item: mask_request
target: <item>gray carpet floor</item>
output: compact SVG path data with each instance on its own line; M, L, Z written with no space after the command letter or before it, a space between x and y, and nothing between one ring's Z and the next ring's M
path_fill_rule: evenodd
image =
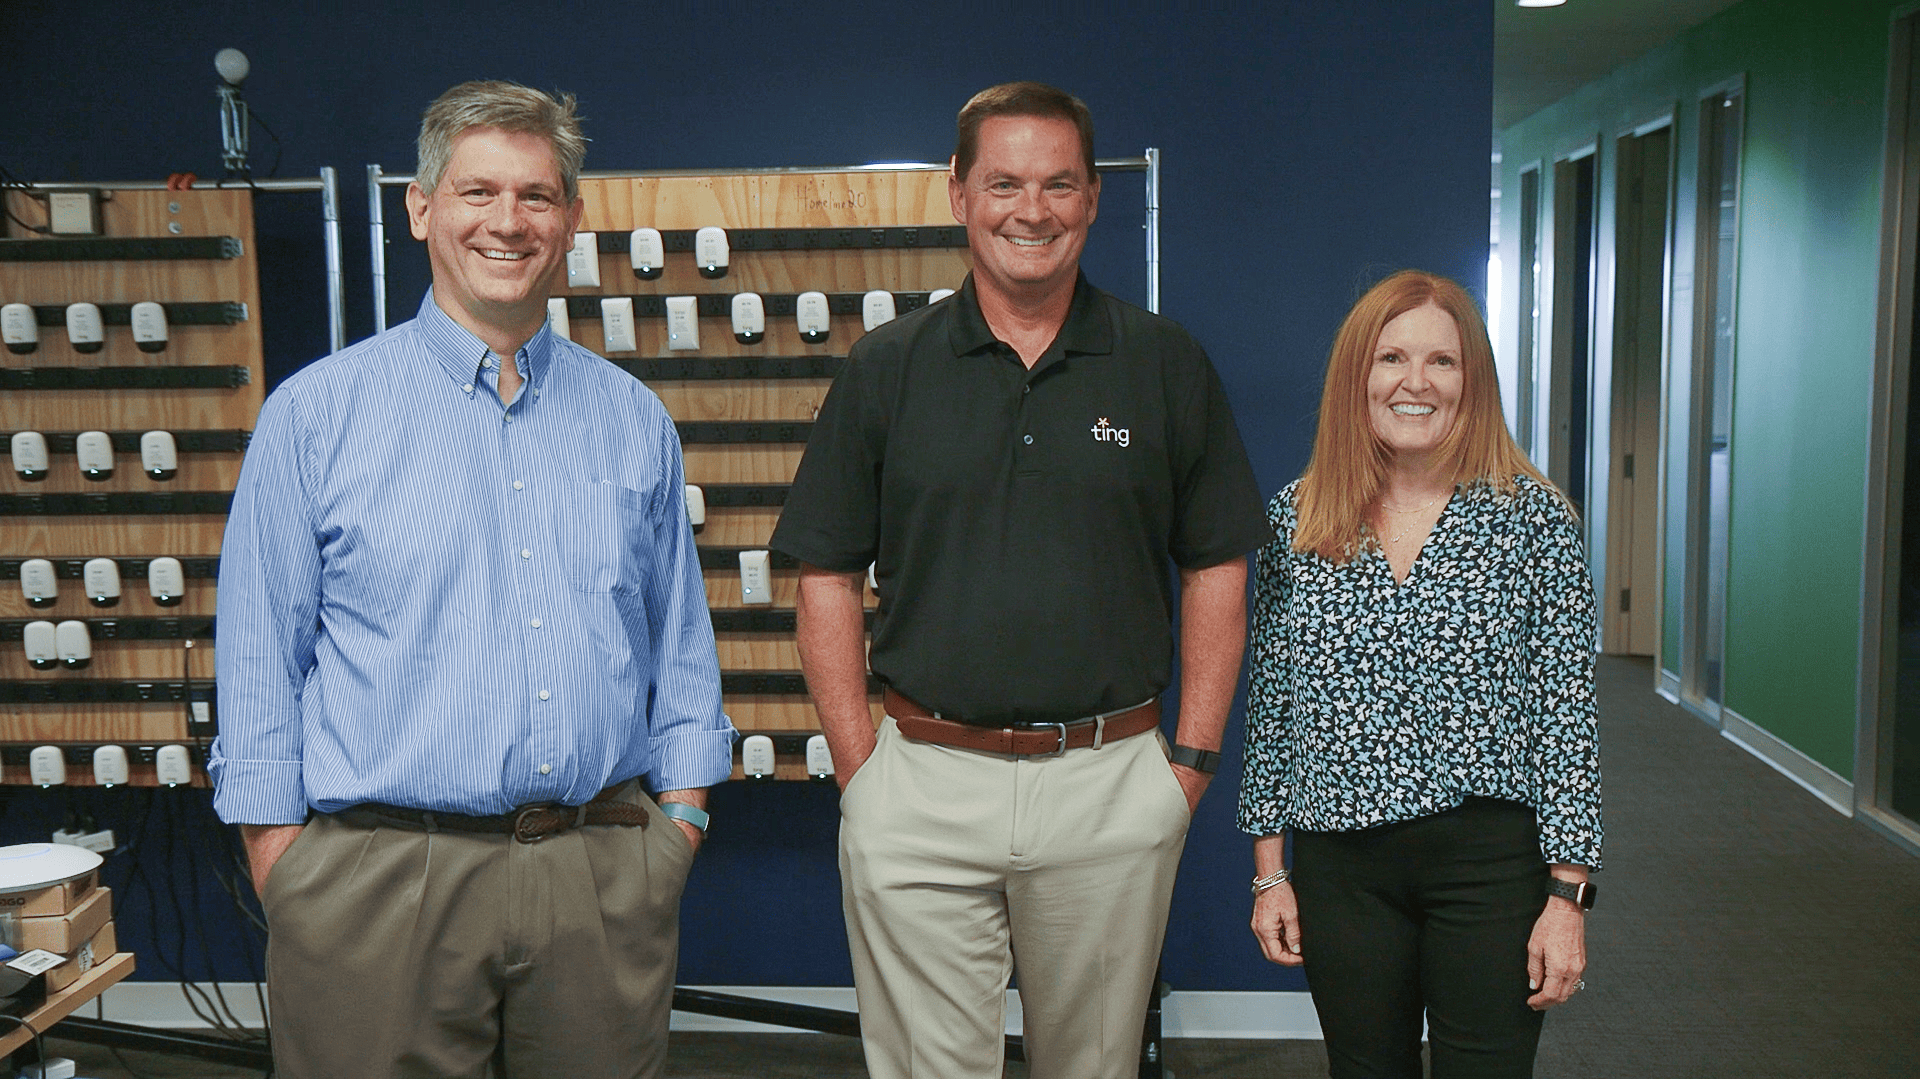
M1920 860L1857 822L1846 819L1697 720L1653 694L1649 662L1608 658L1599 665L1609 869L1598 878L1603 900L1589 922L1588 989L1548 1018L1536 1074L1555 1079L1917 1079L1920 1075ZM686 1033L673 1038L668 1073L676 1079L856 1079L865 1075L855 1040L835 1036ZM1167 1064L1179 1079L1303 1079L1327 1074L1325 1052L1318 1042L1182 1040L1167 1044ZM80 1075L100 1079L145 1076L222 1078L256 1074L128 1053L131 1072L104 1050L54 1040L49 1050L81 1061Z

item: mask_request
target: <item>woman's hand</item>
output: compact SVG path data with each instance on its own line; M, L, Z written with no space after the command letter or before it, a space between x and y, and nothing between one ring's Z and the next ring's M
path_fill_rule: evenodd
M1266 959L1279 965L1298 966L1303 963L1297 901L1290 883L1281 883L1254 896L1251 928Z
M1584 945L1585 913L1570 901L1556 896L1549 898L1533 929L1528 946L1528 968L1529 988L1537 991L1526 1000L1529 1007L1542 1011L1565 1002L1576 990L1586 964Z

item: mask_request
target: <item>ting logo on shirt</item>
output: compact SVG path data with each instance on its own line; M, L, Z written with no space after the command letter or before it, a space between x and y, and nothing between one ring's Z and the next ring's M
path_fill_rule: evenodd
M1130 444L1130 430L1126 428L1117 428L1110 425L1107 417L1103 417L1090 429L1096 442L1113 442L1124 448Z

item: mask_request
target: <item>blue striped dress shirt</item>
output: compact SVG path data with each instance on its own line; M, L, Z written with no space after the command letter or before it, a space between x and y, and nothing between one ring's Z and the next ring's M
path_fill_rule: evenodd
M608 785L644 774L654 791L707 786L728 777L735 731L721 709L718 664L699 563L684 507L682 461L675 426L651 390L591 352L542 328L515 356L525 384L504 408L486 345L447 316L428 293L415 320L312 364L286 381L266 401L246 456L224 538L219 580L216 651L220 731L210 758L218 814L229 823L284 824L367 801L470 814L497 814L535 802L584 803Z

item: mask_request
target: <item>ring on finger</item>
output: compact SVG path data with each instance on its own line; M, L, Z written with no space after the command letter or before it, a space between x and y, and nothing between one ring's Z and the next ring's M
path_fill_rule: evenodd
M1583 978L1576 980L1572 987L1571 992L1578 992L1586 988L1586 984Z

